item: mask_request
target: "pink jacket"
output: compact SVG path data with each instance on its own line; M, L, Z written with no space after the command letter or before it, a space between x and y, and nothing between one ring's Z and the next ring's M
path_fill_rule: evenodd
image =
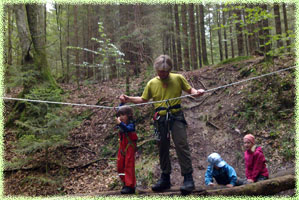
M262 147L256 147L255 151L253 152L250 150L245 151L244 155L245 161L245 165L246 169L245 171L247 179L251 179L255 181L256 181L257 177L260 175L267 177L269 176L268 169L266 168L265 159L263 152L261 148Z

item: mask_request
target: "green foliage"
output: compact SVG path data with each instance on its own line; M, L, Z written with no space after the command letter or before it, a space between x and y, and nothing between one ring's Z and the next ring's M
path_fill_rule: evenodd
M217 65L216 67L218 67L224 64L234 63L235 62L239 62L245 60L247 60L251 58L250 56L238 56L240 57L231 58L224 60L218 64Z

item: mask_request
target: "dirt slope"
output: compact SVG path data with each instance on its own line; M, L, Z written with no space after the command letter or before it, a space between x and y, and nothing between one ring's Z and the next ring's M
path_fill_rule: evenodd
M69 169L60 189L53 192L53 186L42 185L38 183L32 183L31 187L18 184L15 184L15 180L22 179L32 173L42 174L43 172L19 171L15 173L7 173L5 177L5 194L50 195L56 194L85 195L96 195L99 191L119 189L116 167L116 160L110 157L101 157L103 150L108 139L115 136L115 131L111 131L114 126L114 110L93 109L90 115L78 128L74 129L70 135L71 146L60 150L65 154L64 164ZM245 126L247 122L243 120L236 122L233 119L246 95L245 90L251 87L251 81L242 84L207 93L198 99L186 98L182 102L186 119L188 123L188 139L191 151L194 173L195 185L204 185L204 174L207 166L206 157L213 152L220 153L224 160L235 168L238 176L245 177L244 172L242 141L243 136L248 132ZM263 58L260 57L238 63L223 65L219 67L205 67L195 71L182 73L188 80L194 88L202 88L209 89L244 79L240 74L240 69L260 63ZM68 102L91 104L96 104L100 99L100 105L115 106L119 103L117 97L125 91L121 81L115 81L101 84L82 86L80 91L75 90L74 86L68 85L63 85L64 90L69 92ZM276 156L277 152L269 143L270 138L265 135L256 137L257 142L263 147L267 160L272 160L267 165L271 174L283 169L294 166L294 162L284 162L281 157ZM171 183L175 186L180 186L183 180L174 148L173 142L170 149L171 154L172 166ZM137 124L137 130L141 130L141 128L150 129L150 117L146 117L142 123ZM142 116L150 116L151 106L137 107ZM154 161L153 182L159 177L160 172L157 160ZM132 90L137 90L144 79L141 75L132 85ZM140 151L136 162L140 164L146 156ZM74 113L82 113L88 108L74 107ZM145 187L141 182L137 179L138 187ZM6 144L6 151L10 153L10 146ZM6 153L6 159L10 160L10 155ZM285 67L291 64L286 62ZM118 147L115 146L115 153ZM40 188L38 190L32 188Z

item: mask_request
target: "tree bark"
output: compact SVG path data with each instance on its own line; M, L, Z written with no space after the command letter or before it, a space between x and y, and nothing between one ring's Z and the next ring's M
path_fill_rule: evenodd
M216 21L218 28L217 32L218 34L218 39L219 49L220 61L223 61L223 54L222 39L221 32L220 17L220 8L218 4L216 4Z
M67 5L67 34L66 45L67 47L70 46L70 5ZM66 50L66 68L67 66L66 73L66 83L69 83L70 69L70 52L68 47Z
M7 16L8 14L7 23L7 30L8 34L7 45L7 55L6 62L8 65L12 65L12 44L11 35L13 30L11 13L11 6L7 6Z
M194 10L194 3L193 5L192 3L188 5L189 22L190 34L190 44L191 50L190 48L191 60L192 64L191 65L193 70L198 69L197 56L196 58L197 52L196 44L195 31L195 27Z
M226 12L222 11L222 17L224 28L223 27L224 42L225 60L226 59L228 59L228 47L227 40L226 25L226 18L225 13ZM224 8L224 5L221 7Z
M79 46L79 38L78 34L79 34L78 24L77 19L78 21L78 12L77 5L75 5L73 6L74 20L74 34L75 32L74 37L75 35L74 40L74 46L77 47ZM77 87L79 90L80 78L80 70L78 64L79 66L79 51L76 50L75 53L75 57L76 73L76 77Z
M277 3L275 3L274 6L275 23L276 31L276 35L279 35L279 39L277 41L277 48L279 48L283 46L283 43L281 39L280 40L282 32L281 24L280 15L280 11L279 4Z
M203 4L201 4L199 5L200 15L200 24L201 36L202 52L203 63L204 65L208 65L209 64L208 59L207 52L206 41L205 34L204 17L204 9Z
M188 38L188 34L187 19L187 15L186 4L182 4L181 8L182 22L183 39L184 57L184 69L188 71L190 70L189 52Z
M171 23L170 27L171 31L171 35L172 51L172 56L174 63L174 67L173 65L174 70L177 70L178 68L178 62L177 55L175 35L174 25L175 21L173 15L173 5L169 5L169 9L171 20L170 19Z
M236 8L235 13L237 16L237 18L238 22L236 23L237 39L238 52L238 56L244 56L244 52L243 37L242 29L241 24L242 17L241 16L241 10L237 9Z
M199 10L199 5L196 5L196 21L197 25L196 23L197 33L197 37L198 53L198 59L200 69L202 66L202 60L201 45L202 47L201 42L201 38L200 33L201 35L200 29L200 25Z
M174 6L174 12L176 28L176 37L177 51L178 65L177 70L181 71L182 69L182 52L181 43L180 30L180 26L178 10L178 6L176 3Z
M231 24L230 26L230 30L229 28L230 32L230 36L231 40L230 38L231 50L231 55L232 53L231 57L234 58L235 57L234 52L234 45L233 36L233 32L232 28L233 28ZM231 11L229 11L229 18L231 18Z
M287 39L289 36L288 30L289 32L288 25L287 12L286 8L286 4L284 2L283 5L283 9L284 23L285 31ZM287 51L290 52L290 46L289 48L290 44L290 40L288 39L286 41L288 48L287 46Z
M210 50L211 56L212 64L214 64L213 49L213 46L212 33L211 21L211 17L209 14L208 21L209 28L210 40Z

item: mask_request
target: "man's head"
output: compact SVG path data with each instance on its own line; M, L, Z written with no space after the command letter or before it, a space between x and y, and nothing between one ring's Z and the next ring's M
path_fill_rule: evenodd
M160 56L156 58L154 64L154 68L156 71L158 75L161 79L165 79L167 78L169 74L172 69L173 64L171 58L167 55L160 55Z

